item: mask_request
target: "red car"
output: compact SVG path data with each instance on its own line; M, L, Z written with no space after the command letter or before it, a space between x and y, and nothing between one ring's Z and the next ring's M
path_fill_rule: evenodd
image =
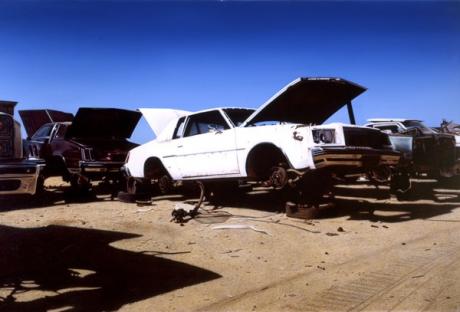
M29 156L46 160L45 177L54 176L61 176L66 181L70 182L72 186L80 190L90 188L90 180L99 180L118 181L121 177L120 169L125 161L128 151L138 145L128 140L137 124L141 116L140 112L121 109L107 108L80 108L75 116L69 113L46 109L42 110L24 110L19 112L28 135L25 146L25 151Z

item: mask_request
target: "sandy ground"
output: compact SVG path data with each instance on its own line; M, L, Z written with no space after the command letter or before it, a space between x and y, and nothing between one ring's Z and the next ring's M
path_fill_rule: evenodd
M417 183L418 200L399 202L386 196L386 191L367 186L339 187L336 207L322 210L315 220L307 221L289 218L280 212L281 206L273 193L258 192L230 200L221 207L183 225L169 222L173 207L185 199L179 195L156 198L151 206L141 206L114 201L99 188L97 197L76 198L69 195L66 185L55 179L47 181L48 186L44 199L37 201L27 198L0 199L0 311L63 311L67 310L86 311L314 311L322 310L411 311L460 311L460 190L454 188L431 191L432 182ZM214 229L223 225L241 225L253 227L245 229Z

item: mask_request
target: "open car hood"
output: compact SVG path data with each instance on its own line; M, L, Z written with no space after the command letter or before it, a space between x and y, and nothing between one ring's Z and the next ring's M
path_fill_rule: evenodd
M190 112L181 110L168 109L146 108L139 108L140 111L155 134L157 138L166 127L173 119L178 118L190 114Z
M134 130L141 116L140 112L128 110L111 108L80 108L76 114L71 125L66 132L66 137L81 138L129 138Z
M19 114L22 120L26 132L29 137L33 136L38 129L43 125L47 123L60 122L68 122L73 120L73 114L65 112L47 109L39 109L35 110L20 110Z
M266 121L279 121L304 124L321 124L341 108L367 89L352 82L339 78L311 78L303 77L295 80L282 89L260 107L245 121L244 126Z

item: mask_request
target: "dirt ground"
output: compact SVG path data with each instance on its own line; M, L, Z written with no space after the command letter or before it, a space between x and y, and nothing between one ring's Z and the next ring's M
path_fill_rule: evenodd
M180 195L157 197L152 205L140 206L111 200L102 188L96 188L97 196L77 197L70 195L67 185L56 179L50 179L43 199L39 201L26 197L0 199L0 311L111 311L316 311L320 310L413 311L460 311L460 187L431 190L434 184L430 181L416 183L417 200L399 202L387 196L387 189L379 190L367 185L337 188L336 207L322 209L316 219L308 221L286 217L276 194L259 191L230 200L213 210L208 204L200 217L182 225L170 222L172 208L186 199ZM234 224L242 228L215 228Z

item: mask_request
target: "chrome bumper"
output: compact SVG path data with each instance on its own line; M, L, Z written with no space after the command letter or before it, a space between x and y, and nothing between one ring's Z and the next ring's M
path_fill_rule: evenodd
M27 194L34 195L36 192L37 182L40 175L44 168L44 164L20 164L4 164L0 165L0 195Z
M96 161L92 162L84 161L80 161L79 166L80 172L83 174L116 174L120 173L121 169L124 164L124 162L108 162Z
M322 149L313 151L313 159L316 168L334 167L342 167L367 168L375 168L381 166L395 166L399 163L400 157L400 153L398 152L384 150L366 149L330 148L332 149Z

